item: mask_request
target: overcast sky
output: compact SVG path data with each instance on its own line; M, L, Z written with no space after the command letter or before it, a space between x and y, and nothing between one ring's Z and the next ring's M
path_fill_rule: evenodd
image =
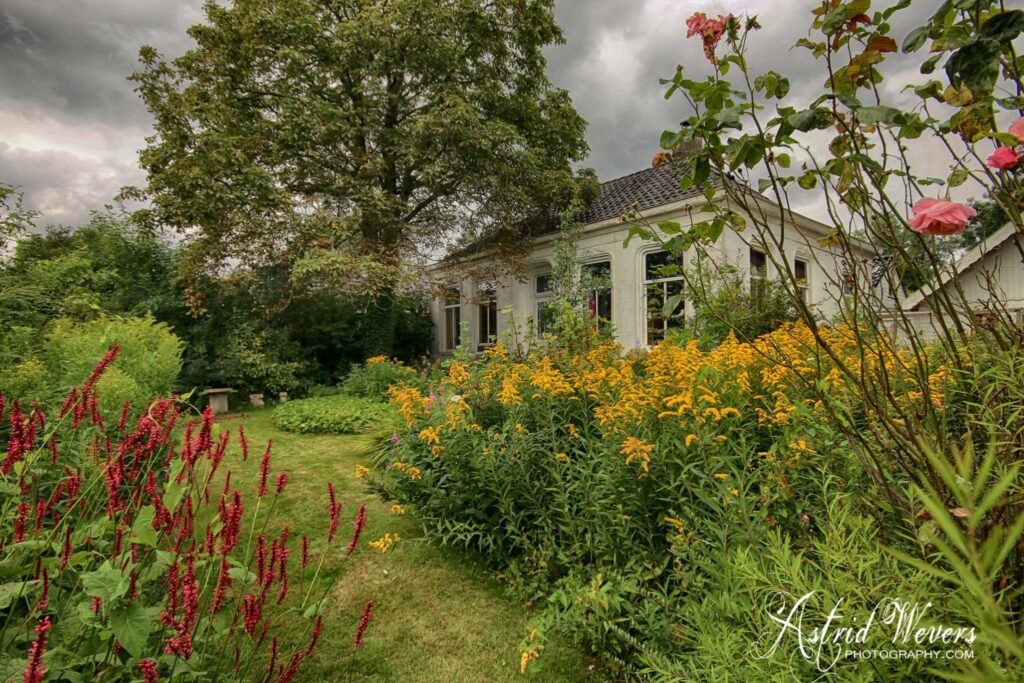
M87 220L90 210L103 208L122 186L141 183L145 179L136 162L136 153L151 132L150 118L126 78L136 67L139 45L151 44L170 57L181 53L191 44L184 29L202 20L201 0L0 0L0 180L23 187L27 205L42 212L40 223L78 224ZM807 29L810 8L819 0L737 0L728 3L691 0L557 0L556 12L568 42L548 50L550 79L570 91L578 110L589 123L590 165L604 181L648 166L662 131L688 115L682 98L665 102L659 78L670 77L680 62L699 77L709 68L696 39L686 40L685 19L695 11L756 13L764 27L755 40L754 62L760 70L772 68L792 76L795 96L821 86L823 75L804 50L789 48ZM934 0L919 0L893 33L898 42L934 8ZM819 214L814 195L801 198L796 207Z

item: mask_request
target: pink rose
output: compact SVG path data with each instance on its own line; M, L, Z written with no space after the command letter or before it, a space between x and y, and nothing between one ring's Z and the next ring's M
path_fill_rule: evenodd
M911 229L919 233L930 236L944 236L957 234L963 231L970 218L977 215L977 211L970 207L957 203L938 199L924 198L915 203L913 207L914 214L909 223Z
M1002 146L997 149L994 153L987 158L987 165L992 168L1000 170L1008 170L1017 166L1022 158L1012 147Z
M1024 141L1024 118L1019 118L1009 126L1008 132L1018 138L1019 140Z

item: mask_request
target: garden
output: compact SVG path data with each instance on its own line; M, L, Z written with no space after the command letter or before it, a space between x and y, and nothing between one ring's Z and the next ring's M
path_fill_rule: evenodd
M751 55L770 17L693 13L677 37L698 43L705 60L662 80L666 99L687 117L662 135L652 166L677 168L693 208L687 221L654 220L636 205L615 219L635 239L671 255L658 277L681 283L659 318L687 312L657 343L627 349L596 316L578 218L595 195L581 116L545 75L544 48L563 39L551 2L349 3L278 0L208 5L190 51L173 61L144 46L133 82L156 124L139 159L147 181L81 227L40 229L17 187L0 185L0 674L10 681L814 681L1018 681L1024 679L1024 322L1011 282L988 277L981 300L959 278L965 258L985 261L989 239L1006 234L1005 262L1024 262L1024 12L991 0L945 0L921 16L911 1L827 0L807 6L808 32L799 42L820 73L813 101L792 97L790 77L761 69ZM545 323L440 350L431 310L453 272L480 281L522 276L530 236L558 215ZM807 273L785 257L786 232L799 228L792 207L813 192L829 217L819 248L844 265L829 315L807 299ZM771 275L757 280L711 259L725 235L740 235ZM914 171L920 145L942 160L939 177ZM476 248L502 273L468 270ZM922 305L935 323L922 333Z

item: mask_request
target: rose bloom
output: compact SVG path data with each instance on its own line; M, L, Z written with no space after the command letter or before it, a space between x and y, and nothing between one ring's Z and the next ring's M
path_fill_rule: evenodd
M928 236L944 236L957 234L963 231L970 218L977 215L977 211L970 207L962 204L938 199L924 198L915 203L913 207L914 214L909 223L912 230Z
M1024 118L1019 118L1009 126L1008 132L1018 138L1019 140L1024 141Z
M1013 148L1006 146L998 148L994 153L987 158L986 162L989 167L999 170L1008 170L1014 168L1020 163L1021 157Z

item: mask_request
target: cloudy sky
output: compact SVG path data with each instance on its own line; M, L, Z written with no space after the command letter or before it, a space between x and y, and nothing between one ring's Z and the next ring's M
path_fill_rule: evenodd
M42 212L40 223L78 224L111 201L120 187L144 181L135 156L151 129L150 118L126 78L136 67L138 46L149 43L170 57L185 51L190 43L184 29L202 19L201 0L0 0L0 180L23 188L28 206ZM548 50L551 80L570 91L578 110L589 121L590 165L606 180L645 167L656 150L661 131L678 123L687 113L682 99L665 102L659 78L671 76L680 62L697 77L707 72L707 65L696 39L686 40L684 20L695 11L757 13L764 28L757 36L753 59L760 69L772 68L792 76L795 96L821 86L821 71L803 50L789 48L806 31L809 10L818 0L734 0L728 3L693 0L557 0L556 12L568 42ZM919 0L893 31L898 41L934 8L934 0ZM814 197L806 197L798 207L815 214Z

